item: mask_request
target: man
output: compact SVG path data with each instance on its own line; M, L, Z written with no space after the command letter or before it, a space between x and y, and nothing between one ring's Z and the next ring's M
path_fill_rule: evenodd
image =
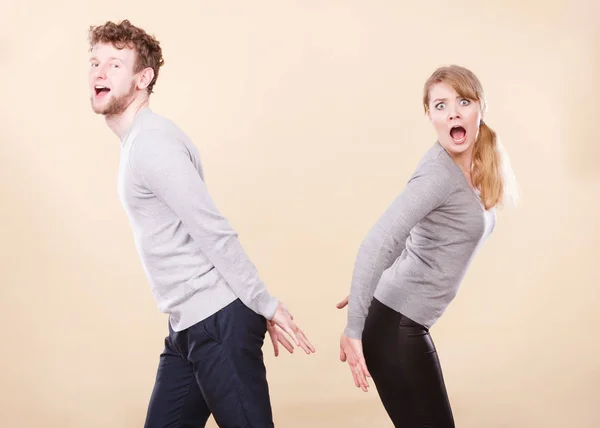
M269 331L277 357L279 341L290 353L294 348L283 332L308 354L315 351L284 305L269 294L239 242L236 233L214 205L203 180L203 172L197 150L189 138L170 120L153 112L149 107L149 99L163 62L160 44L154 37L125 20L119 23L108 22L103 25L90 27L89 36L91 54L89 76L92 107L95 113L103 115L109 127L120 138L121 152L118 180L118 194L130 221L138 252L160 310L169 315L169 333L166 337L146 418L145 427L204 427L211 413L221 427L273 427L271 407L262 350L265 333Z

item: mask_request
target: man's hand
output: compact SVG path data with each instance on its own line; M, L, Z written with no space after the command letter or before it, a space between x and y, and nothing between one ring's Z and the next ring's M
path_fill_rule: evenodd
M275 358L279 355L279 344L280 342L289 353L293 353L294 347L289 341L283 333L280 328L275 325L272 321L267 320L267 328L273 345Z
M279 352L278 344L280 343L291 353L293 353L294 346L283 333L287 333L296 345L302 348L307 355L316 352L313 346L308 340L302 330L297 326L293 320L294 319L287 309L284 304L280 302L274 316L271 320L267 320L267 327L273 344L275 356L278 356Z
M367 368L363 353L362 341L358 339L352 339L344 335L342 335L340 339L340 359L343 363L347 361L353 376L355 385L367 393L369 386L369 384L366 378L371 376Z

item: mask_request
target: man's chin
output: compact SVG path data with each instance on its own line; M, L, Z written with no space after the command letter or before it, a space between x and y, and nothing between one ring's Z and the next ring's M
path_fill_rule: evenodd
M106 105L99 106L92 103L92 108L93 112L99 115L108 116L113 116L122 113L122 109L121 109L110 104Z
M99 105L95 104L93 99L90 100L90 101L93 112L100 115L106 115L107 110L107 106L105 105Z
M117 116L123 114L134 99L135 93L132 86L132 91L128 94L122 95L118 97L111 95L110 98L97 99L91 98L91 104L93 111L97 114L107 116Z

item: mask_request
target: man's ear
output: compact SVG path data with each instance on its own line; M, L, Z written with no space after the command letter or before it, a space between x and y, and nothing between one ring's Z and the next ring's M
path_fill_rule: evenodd
M154 78L154 71L151 67L147 67L147 68L141 71L138 76L138 80L137 84L138 88L142 89L146 89L150 84Z

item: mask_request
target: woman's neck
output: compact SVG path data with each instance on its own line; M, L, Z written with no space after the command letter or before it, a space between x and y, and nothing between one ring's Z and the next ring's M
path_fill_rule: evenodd
M475 187L472 181L472 163L473 159L472 154L472 149L465 152L451 156L452 160L456 163L459 168L464 175L470 187L475 190Z

